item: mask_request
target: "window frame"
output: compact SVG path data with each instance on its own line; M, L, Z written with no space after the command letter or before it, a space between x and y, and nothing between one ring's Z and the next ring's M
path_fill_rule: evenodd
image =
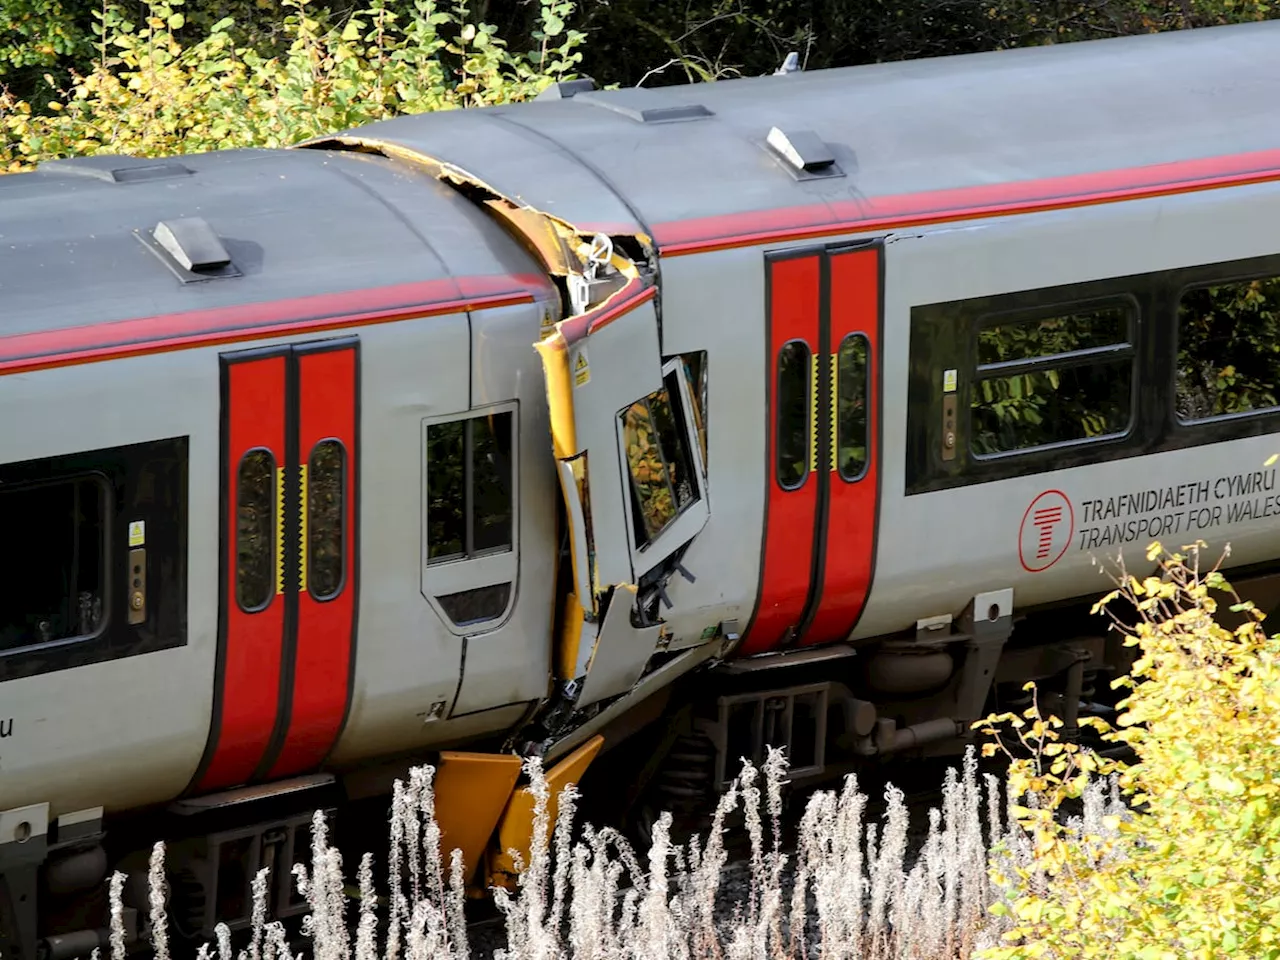
M1280 431L1280 408L1182 423L1176 415L1176 309L1180 290L1280 275L1280 246L1272 244L1272 252L1105 276L947 299L934 299L910 304L906 378L905 497L913 496L1191 448L1256 437ZM1025 450L978 459L971 456L964 432L971 428L965 409L969 402L967 374L972 363L971 338L976 319L999 312L1019 313L1044 308L1052 312L1113 299L1128 299L1137 305L1135 388L1137 420L1128 435ZM942 456L945 397L956 398L958 443L954 458ZM960 381L955 393L944 390L945 373L955 370Z
M190 436L172 435L146 441L103 447L91 447L0 462L0 483L9 488L90 477L97 478L106 497L103 515L102 619L95 633L0 649L0 690L5 683L186 646L188 642L188 615ZM146 521L147 593L146 620L132 624L124 614L131 552L125 533L133 519ZM135 502L142 483L152 484L163 501L144 508Z
M420 545L420 591L447 629L460 637L490 631L502 626L512 615L519 594L520 532L520 430L519 401L514 400L422 419L420 427L419 447L421 540ZM495 548L467 555L465 541L463 554L432 560L430 556L429 493L429 432L431 427L503 414L511 417L510 460L511 484L511 543L509 547ZM437 598L503 585L510 584L506 607L495 616L455 623ZM464 461L464 477L473 482L473 472ZM464 457L473 449L472 445L464 442Z
M280 555L281 547L280 512L277 503L283 479L280 474L280 466L273 451L267 447L258 445L245 450L236 465L236 500L230 504L234 534L232 553L236 560L236 577L231 589L232 598L239 609L246 614L253 615L268 609L279 595L279 565L284 561ZM269 587L265 601L252 607L243 602L241 594L241 578L239 574L239 550L241 539L238 519L239 495L242 489L241 472L249 456L260 452L266 454L270 461L271 487L269 506L270 528L268 539L270 546Z
M710 492L692 407L692 395L689 377L682 358L678 355L662 362L660 388L668 388L667 379L674 374L679 392L680 412L677 425L693 466L693 481L697 486L695 498L688 503L653 537L642 546L637 544L635 533L636 518L632 490L632 478L627 453L623 416L631 404L614 413L614 428L622 489L627 542L634 576L639 580L699 533L709 517L710 507ZM646 399L648 394L632 402Z
M813 464L816 453L816 438L814 434L814 412L815 396L814 359L818 353L802 336L786 340L773 355L774 396L775 400L772 415L772 430L774 442L774 454L771 467L774 481L783 492L793 492L804 488L813 472ZM807 360L804 367L805 395L805 445L802 458L803 470L798 481L792 486L783 483L781 475L781 460L782 446L781 413L782 373L781 355L794 344L798 344L806 350Z
M968 375L963 389L966 456L975 463L999 461L1097 445L1122 443L1132 436L1139 419L1138 401L1142 368L1140 350L1143 314L1138 300L1129 293L1059 302L1049 302L1038 306L980 313L973 318L968 339ZM973 398L980 382L1049 371L1101 366L1128 359L1130 373L1126 422L1123 429L1098 436L1062 440L988 453L979 452L974 446L975 432ZM1126 313L1125 340L1112 344L1032 357L982 364L979 359L979 339L983 331L1003 326L1025 325L1103 309L1119 305Z
M850 484L856 483L864 478L870 468L872 455L872 383L875 360L870 337L863 331L851 331L840 340L834 353L831 399L834 428L832 440L832 456L835 466L835 472L843 482ZM841 394L839 390L840 374L840 355L846 344L858 338L865 343L863 440L866 451L860 472L853 476L846 476L840 459L841 421L839 405Z
M308 500L302 506L306 537L306 587L308 595L317 603L329 603L342 596L350 579L349 560L350 519L348 505L350 470L350 451L340 438L333 436L325 436L315 442L307 456L307 484ZM314 527L310 511L310 495L313 488L314 476L312 461L316 450L325 443L334 443L341 453L339 520L340 541L339 556L341 560L340 575L337 586L332 593L321 596L315 592L313 575L316 552L313 548Z
M1169 387L1169 416L1179 428L1191 430L1202 430L1208 427L1247 421L1280 415L1280 400L1274 405L1267 407L1190 419L1182 418L1178 412L1178 394L1177 379L1180 372L1180 358L1182 325L1180 315L1183 298L1190 292L1216 287L1244 284L1260 280L1275 280L1280 282L1280 269L1247 271L1243 273L1190 281L1176 286L1170 293L1170 355L1171 381Z

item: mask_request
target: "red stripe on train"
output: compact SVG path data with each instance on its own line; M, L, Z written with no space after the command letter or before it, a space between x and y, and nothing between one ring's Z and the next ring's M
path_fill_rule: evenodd
M534 294L550 289L545 278L531 275L463 277L192 311L11 335L0 337L0 375L128 357L292 335L533 302Z
M765 243L870 231L877 231L980 218L1020 214L1139 199L1280 180L1280 148L1260 151L1057 177L997 183L673 221L655 225L653 234L663 256L676 256Z

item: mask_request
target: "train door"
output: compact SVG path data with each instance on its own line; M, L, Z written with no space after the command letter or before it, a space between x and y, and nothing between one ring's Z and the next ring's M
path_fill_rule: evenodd
M705 471L687 370L680 360L662 361L652 288L595 316L589 314L558 324L556 332L538 344L546 375L555 454L567 513L573 570L572 587L558 651L557 673L562 680L580 684L579 707L625 692L638 679L657 645L661 627L661 583L680 572L678 556L706 525L710 510Z
M221 550L219 640L213 719L208 745L194 784L198 791L229 787L257 779L285 777L318 766L336 741L348 712L356 630L359 358L358 339L351 337L228 353L221 356L223 497L221 507Z
M788 646L837 641L849 636L860 616L871 586L875 550L878 494L883 247L877 242L786 251L766 256L767 422L766 509L761 578L755 612L744 636L743 653L753 654Z

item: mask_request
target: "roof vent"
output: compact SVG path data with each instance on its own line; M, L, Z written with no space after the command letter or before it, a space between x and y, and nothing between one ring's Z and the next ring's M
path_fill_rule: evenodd
M193 171L176 160L164 158L154 159L114 155L95 155L46 161L38 165L37 171L68 176L89 178L112 183L133 183L191 175Z
M578 94L575 99L616 112L635 121L648 124L706 119L715 115L700 103L689 103L674 99L656 90L645 88L626 88L612 91L594 91Z
M569 99L580 93L590 92L598 89L593 79L589 77L577 79L553 83L536 95L535 100Z
M230 256L217 234L202 218L192 217L159 222L148 235L135 230L135 234L183 283L203 280L241 276L239 270L232 264Z
M835 157L829 146L812 130L796 129L785 131L775 126L769 132L766 143L775 155L783 161L786 168L798 179L807 179L817 177L843 177L843 172L835 163Z
M159 222L152 232L155 239L184 269L197 271L213 269L227 265L230 258L217 235L201 217Z

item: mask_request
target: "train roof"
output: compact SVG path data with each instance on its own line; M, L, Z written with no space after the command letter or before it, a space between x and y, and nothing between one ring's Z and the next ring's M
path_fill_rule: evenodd
M231 150L157 160L102 156L46 163L34 172L0 176L0 365L20 357L32 336L139 318L178 315L192 321L174 325L175 335L196 334L205 322L270 325L279 315L250 309L228 314L227 309L289 300L298 304L298 319L333 302L320 296L374 291L368 298L344 297L344 309L410 307L443 298L465 300L492 278L490 294L527 284L535 291L547 284L535 261L525 255L492 219L455 191L420 171L371 155L332 156L298 151ZM189 269L152 233L161 222L170 226L165 238L198 269ZM225 253L231 267L213 266Z
M808 205L810 219L875 208L877 198L900 198L986 188L1014 182L1057 181L1097 173L1234 156L1229 166L1280 168L1280 21L649 89L577 92L559 87L560 97L525 104L397 118L350 132L358 138L382 142L455 163L496 188L578 224L615 229L635 223L666 246L747 214ZM803 153L829 152L837 169L792 169L764 144L776 125ZM611 184L621 199L602 199L598 180ZM806 130L821 142L805 147Z

